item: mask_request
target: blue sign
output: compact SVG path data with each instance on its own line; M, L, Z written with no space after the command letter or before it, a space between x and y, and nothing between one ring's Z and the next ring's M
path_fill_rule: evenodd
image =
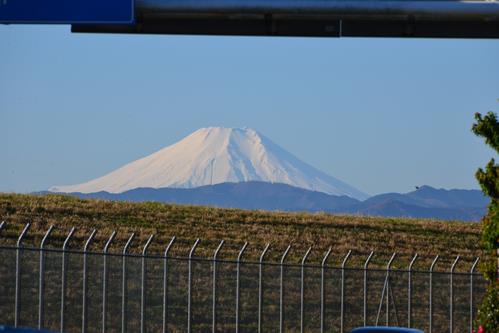
M134 22L134 0L0 0L0 23L25 23L70 24L125 24Z

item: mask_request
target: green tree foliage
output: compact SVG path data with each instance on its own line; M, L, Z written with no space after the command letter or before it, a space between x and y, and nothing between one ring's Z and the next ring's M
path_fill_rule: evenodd
M491 252L493 258L498 254L499 242L499 165L496 164L494 159L491 159L484 170L480 167L476 173L476 177L484 193L491 198L487 214L482 221L482 241L486 250ZM481 326L486 333L493 332L498 332L499 324L499 283L497 271L499 257L494 260L490 260L483 265L485 277L491 281L489 288L482 304L478 312L477 320L477 324ZM499 124L496 114L489 112L483 117L480 113L475 114L476 123L473 125L472 130L476 135L484 138L486 143L499 154Z
M494 159L492 159L486 166L485 171L480 167L476 173L476 177L484 193L491 198L491 202L488 208L488 215L483 219L482 240L487 251L496 251L499 247L499 165L496 164ZM475 114L476 123L473 125L472 130L476 135L485 138L485 142L499 154L499 123L495 114L490 112L483 117L478 113Z
M499 123L496 116L493 112L489 112L484 118L480 113L476 113L475 116L476 123L472 127L472 131L478 136L485 138L485 142L499 154ZM499 180L498 176L499 166L495 164L495 160L493 159L486 165L486 171L480 168L477 172L476 176L484 192L493 199L499 199Z
M477 317L477 321L482 328L485 333L495 333L499 331L499 283L494 283L489 286L486 294L482 304L478 312Z

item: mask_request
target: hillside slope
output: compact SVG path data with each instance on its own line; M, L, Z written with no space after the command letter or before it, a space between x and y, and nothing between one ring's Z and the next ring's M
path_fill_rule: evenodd
M101 200L84 200L73 197L57 195L38 196L11 194L0 194L0 219L7 221L7 228L1 232L0 244L13 244L26 221L33 223L25 244L39 244L42 235L50 224L56 224L57 228L48 245L58 248L71 226L77 226L75 238L71 243L71 248L82 248L83 242L92 228L98 228L97 241L94 250L101 250L104 241L114 229L118 231L118 236L112 247L113 252L121 251L124 242L131 232L138 233L138 241L133 244L132 250L138 252L151 232L157 234L150 251L161 254L169 239L175 234L179 240L172 253L184 256L196 238L200 237L202 241L198 252L199 256L210 257L221 239L227 242L221 257L233 258L244 241L250 242L247 257L256 259L266 243L271 243L270 260L277 260L287 245L292 243L290 262L297 262L309 246L313 247L310 261L318 263L329 246L333 248L332 264L338 264L349 249L353 250L352 265L360 265L371 250L377 252L372 265L384 266L388 257L394 252L400 253L395 266L406 267L410 257L417 252L421 257L416 266L426 268L434 255L439 254L444 258L437 268L446 271L450 262L458 253L465 259L458 269L468 269L469 263L475 256L481 255L479 239L480 235L480 225L460 222L446 222L429 220L348 216L337 216L325 214L292 213L253 211L146 203L117 202Z

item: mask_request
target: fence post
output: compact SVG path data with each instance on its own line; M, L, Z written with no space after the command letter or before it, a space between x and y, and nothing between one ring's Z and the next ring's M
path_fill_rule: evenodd
M163 318L162 333L166 333L168 329L168 258L169 252L176 239L176 236L173 236L171 239L164 252L164 260L163 283Z
M130 246L136 234L132 233L129 238L124 247L122 253L122 319L122 324L121 322L122 329L122 333L125 333L127 329L127 253Z
M283 282L284 276L284 263L287 256L292 245L288 245L281 259L280 264L280 324L279 329L280 333L284 333L284 303L283 305L284 299L284 286Z
M309 247L302 259L301 264L301 276L300 297L300 333L304 333L304 287L305 269L304 264L305 266L306 259L307 259L312 248L310 247Z
M216 309L216 303L217 297L216 299L217 285L216 281L217 279L217 258L218 254L222 247L224 243L224 239L223 241L222 239L215 251L213 257L213 270L212 299L212 332L215 333L216 331L216 323L217 319L216 314L217 316Z
M393 253L392 256L389 261L386 268L386 287L387 285L386 292L386 326L390 325L389 324L389 318L390 320L389 312L390 308L389 307L390 284L390 278L391 266L397 254L398 253Z
M365 326L367 326L367 293L368 295L367 286L367 274L368 266L372 257L375 254L372 250L369 255L364 264L364 285L363 292L364 290L363 305L364 325Z
M84 246L83 259L83 271L82 304L82 333L86 333L87 323L87 316L86 318L87 310L87 281L88 277L87 270L87 256L89 247L96 233L96 229L93 229L91 233Z
M39 302L38 321L38 330L42 329L44 322L44 293L45 281L44 283L45 275L45 265L44 260L45 262L44 247L46 242L54 227L54 225L50 225L49 229L48 229L43 238L40 244L39 253L39 297L38 304Z
M151 234L146 243L144 247L142 252L141 283L141 321L140 319L141 324L141 328L140 332L145 333L145 323L146 319L145 315L146 297L146 259L147 251L154 237L154 234Z
M429 272L430 276L429 285L429 333L432 333L432 329L433 309L433 269L439 258L438 254L434 259L430 267L430 271Z
M238 255L237 260L236 282L236 333L239 333L240 310L240 260L248 244L246 241L243 246Z
M192 290L191 292L192 286L192 260L194 252L200 241L199 237L195 242L189 253L188 277L188 328L186 332L191 333L191 319L192 315L191 311L192 303Z
M345 266L353 250L349 250L342 263L341 268L341 306L340 327L340 333L344 333L344 294L345 270Z
M103 251L103 287L102 310L102 333L106 333L106 326L107 304L107 260L108 250L110 245L114 239L116 235L116 231L113 231L110 237L106 243L104 248Z
M30 223L27 223L18 238L16 245L16 272L15 295L15 310L14 327L18 327L19 323L20 307L21 306L20 299L20 287L21 289L20 281L21 269L20 264L21 249L22 241L28 230L30 226Z
M474 316L473 305L473 275L476 267L480 259L480 257L477 257L473 263L470 272L470 316L469 333L472 333L473 331L473 320Z
M263 251L260 256L259 261L259 272L258 293L259 297L258 306L258 333L262 333L262 316L263 296L263 286L262 282L263 276L263 261L264 257L268 250L271 243L267 243Z
M412 272L413 266L416 261L418 257L418 254L416 253L410 263L408 269L408 327L411 328L412 326Z
M324 333L325 327L325 274L326 264L328 257L329 257L333 247L329 247L329 248L322 260L321 265L321 333Z
M63 333L65 330L65 308L66 282L66 261L67 263L66 254L67 245L75 231L75 227L73 226L63 244L62 251L62 258L61 281L61 297L60 320L60 332Z
M460 259L460 256L458 255L453 263L451 267L450 274L450 296L449 303L450 301L450 306L449 310L450 310L449 317L450 323L449 321L450 329L450 333L453 333L453 307L454 303L453 290L453 276L455 268L455 267Z

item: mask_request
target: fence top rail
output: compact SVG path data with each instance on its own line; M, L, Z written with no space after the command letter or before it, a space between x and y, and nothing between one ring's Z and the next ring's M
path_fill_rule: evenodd
M374 251L371 251L366 260L364 264L364 269L367 270L368 268L368 264L369 266L370 261L372 258L374 254Z
M27 233L30 226L30 223L27 223L19 236L16 244L18 248L19 247L20 247L22 241L24 237Z
M265 256L269 249L270 245L270 243L267 243L259 258L259 262L262 263Z
M189 253L189 259L192 259L193 257L194 252L198 245L200 241L200 239L198 238L193 245Z
M237 259L238 264L239 263L241 259L241 258L245 251L248 245L248 242L245 242L243 246L239 252Z
M410 263L408 267L408 270L411 271L413 266L418 258L418 254L416 253Z
M474 273L475 269L477 265L480 260L480 257L477 257L473 263L471 268L470 273Z
M66 250L68 244L70 240L74 234L76 229L77 228L73 227L68 234L63 244L63 250Z
M215 251L213 256L213 260L217 260L218 255L222 248L224 244L224 240L221 240Z
M312 247L309 247L305 254L304 255L301 262L301 265L304 266L307 259L312 249Z
M454 273L455 268L457 264L460 259L460 258L459 254L455 259L451 267L450 272L453 273Z
M393 253L389 261L388 261L386 269L389 270L391 269L391 266L397 255L397 253Z
M53 230L54 229L54 225L50 225L49 229L48 229L43 238L40 244L40 249L43 249L47 240L49 236Z
M42 250L47 253L69 253L79 255L118 257L143 258L150 259L167 259L176 261L211 262L230 264L236 264L239 262L235 259L218 259L201 257L171 256L167 256L155 254L148 254L144 255L137 253L122 253L95 251L86 251L75 249L69 249L63 250L59 248L46 248ZM278 262L247 260L243 260L239 263L246 265L257 265L261 264L265 266L282 266L292 268L298 268L302 267L314 269L326 268L330 270L361 271L366 270L362 267L351 267L332 265L315 264L311 263L302 265L301 263ZM390 269L394 273L405 273L409 272L417 274L429 273L440 274L449 274L449 271L435 271L419 269L415 270L403 269ZM21 250L35 252L39 252L40 248L37 247L9 246L0 245L0 250ZM468 275L472 274L478 276L482 275L475 272L475 267L472 267L472 270L468 272L454 272L454 275ZM386 268L367 268L372 272L386 272ZM476 258L474 263L478 263L479 258Z
M127 253L132 241L133 241L134 237L135 237L135 233L132 233L128 239L123 249L123 252L121 253L125 254Z
M436 264L439 259L439 255L436 255L430 267L430 272L433 272L434 268Z
M323 258L321 264L322 267L326 267L326 263L332 251L332 247L329 247L329 248Z
M97 231L96 229L93 229L90 235L85 243L84 250L84 252L88 252L88 249L90 245L94 238Z
M154 234L151 234L148 239L146 243L143 248L142 254L144 257L147 253L147 251L154 237Z
M108 255L121 255L107 252L117 233L115 229L105 244L103 252L94 252L88 251L90 245L97 231L93 229L89 237L85 243L83 251L73 250L68 250L67 246L76 229L74 226L64 240L62 250L54 249L45 249L44 246L55 226L51 225L45 234L38 249L22 246L22 242L30 227L30 223L27 223L20 234L15 247L9 246L0 246L0 248L10 248L32 250L36 251L42 249L46 251L58 252L59 251L97 255L101 254ZM213 261L229 263L233 262L237 263L254 264L255 262L247 260L240 261L248 245L246 241L240 250L236 260L218 259L218 254L224 244L224 240L221 241L214 254L213 259L199 258L194 258L194 253L201 240L198 237L190 250L188 258L180 256L169 256L168 254L176 239L174 235L165 249L163 258L167 258L179 260ZM260 256L258 263L269 265L277 265L293 267L295 266L310 267L322 267L335 268L332 266L326 266L327 260L332 250L331 246L322 259L320 266L313 264L306 264L306 261L313 247L308 248L301 261L301 264L289 263L284 263L292 246L288 245L281 258L280 263L264 262L263 260L271 244L267 244ZM157 258L157 255L149 255L147 251L156 234L151 234L143 248L141 255L127 253L135 234L133 232L128 239L123 249L122 256L129 256L133 257L138 256L152 258ZM416 273L426 271L418 270L413 270L413 266L419 255L415 254L410 263L407 270L398 269L393 271L410 271ZM341 264L341 269L349 269L347 263L352 253L350 249L345 256ZM371 258L375 255L374 251L371 251L364 263L364 270L368 269ZM450 274L454 273L455 268L461 258L457 255L450 268ZM436 255L433 260L428 272L433 272L436 265L440 257ZM393 253L386 266L386 270L390 270L397 253ZM473 274L480 257L474 260L469 274ZM3 220L0 224L0 231L7 224Z
M176 240L176 236L173 236L168 244L165 249L164 253L164 257L167 258L168 256L168 254L171 248L175 242Z
M289 244L285 251L281 259L280 264L283 265L285 264L285 260L291 248L291 244L290 246Z
M344 258L341 265L341 268L344 269L349 258L352 252L352 250L351 251L350 249Z
M114 239L116 235L116 231L113 231L111 235L105 245L104 248L103 252L106 253L108 253L108 250L110 245Z

